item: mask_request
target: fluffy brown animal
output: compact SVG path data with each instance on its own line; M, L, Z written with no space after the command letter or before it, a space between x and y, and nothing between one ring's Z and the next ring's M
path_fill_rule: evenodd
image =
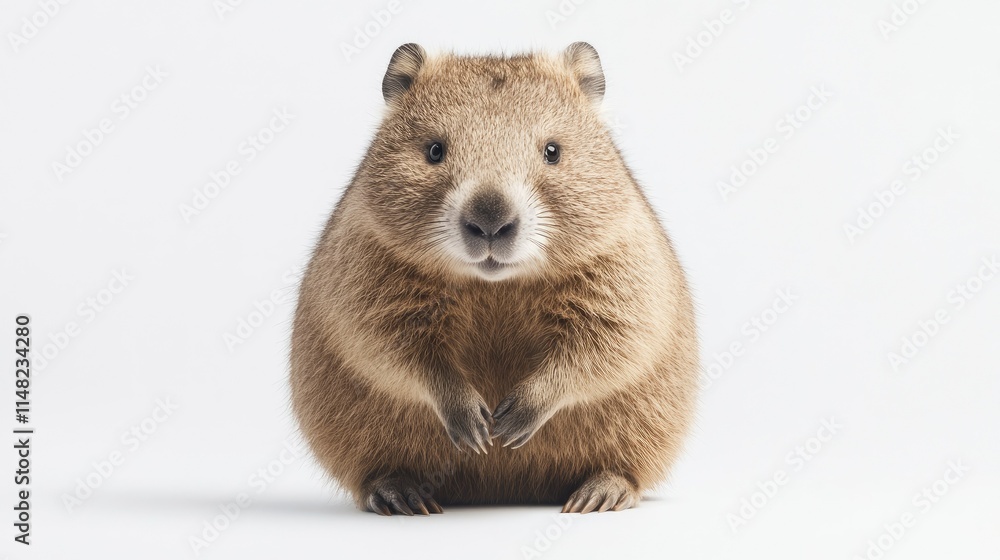
M303 280L292 336L291 373L293 408L319 463L354 497L359 507L384 514L441 512L440 504L564 503L563 512L619 510L637 505L642 492L664 478L691 421L697 386L697 346L692 304L681 267L656 216L625 165L597 111L606 86L598 54L589 44L577 42L558 55L534 54L506 57L427 56L421 47L408 43L394 52L382 85L388 111L354 178L330 218Z

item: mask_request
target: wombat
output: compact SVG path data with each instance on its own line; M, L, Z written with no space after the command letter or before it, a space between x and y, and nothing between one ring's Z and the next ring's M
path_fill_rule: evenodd
M598 112L606 84L598 53L588 43L574 43L558 55L537 53L509 56L428 55L418 44L404 44L393 53L382 86L387 112L354 177L328 220L303 279L292 333L291 378L293 409L318 462L352 495L358 507L386 515L442 512L441 504L562 503L564 512L618 511L638 504L641 494L666 476L694 414L698 361L694 313L684 274L665 232L621 156Z

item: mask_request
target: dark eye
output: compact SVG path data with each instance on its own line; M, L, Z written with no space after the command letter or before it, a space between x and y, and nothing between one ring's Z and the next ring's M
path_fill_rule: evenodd
M428 145L426 153L428 161L433 164L438 164L443 160L445 153L445 149L443 143L439 142L435 142Z
M560 150L559 145L553 142L548 142L543 151L543 155L545 163L550 164L554 164L558 163L560 156Z

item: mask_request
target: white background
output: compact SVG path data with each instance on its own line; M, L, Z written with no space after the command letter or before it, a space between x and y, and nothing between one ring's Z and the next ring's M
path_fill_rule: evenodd
M1000 388L996 355L1000 278L978 280L982 259L1000 255L998 163L1000 119L1000 3L929 0L891 31L894 1L801 2L793 0L622 2L404 2L384 27L372 22L389 3L247 2L220 16L211 2L71 2L16 48L10 41L42 7L36 0L5 1L0 19L0 333L4 425L13 428L13 327L17 313L31 314L36 361L32 390L32 546L13 543L14 451L7 442L0 463L4 485L0 559L195 558L190 541L243 492L253 500L200 554L200 558L525 558L897 558L997 558L1000 553ZM697 427L668 483L630 512L558 517L556 507L453 508L433 518L384 518L355 510L307 456L281 464L282 448L299 442L287 405L287 344L296 278L332 206L351 176L383 111L380 84L389 56L404 41L467 53L559 49L576 40L590 41L601 55L607 78L606 110L624 154L674 238L696 294L705 367L717 377L703 390ZM242 171L189 222L179 211L232 159ZM725 201L717 186L770 138L778 149ZM251 162L238 150L282 108L295 117ZM850 239L844 230L897 179L905 189L861 234ZM115 127L70 173L52 170L104 118ZM226 340L275 289L287 297L241 343L229 348ZM948 315L909 362L895 369L889 360L940 309ZM125 118L116 100L140 84L149 66L167 74ZM951 461L969 468L926 507L918 495L945 475ZM123 268L133 279L98 312L88 306ZM63 505L87 477L101 484L76 508ZM152 433L134 449L121 435L143 421ZM366 25L377 33L349 58L343 50ZM781 314L766 311L785 288L798 299ZM949 127L957 137L944 153L924 152ZM94 470L117 451L125 460L106 479ZM797 110L806 117L788 138L779 121ZM953 289L966 283L979 291L958 310ZM160 398L177 406L161 424L150 419ZM916 179L907 161L925 155L937 160ZM760 316L774 323L756 338L742 326ZM280 474L265 485L252 475L269 466ZM888 529L908 513L913 521L893 537ZM814 87L831 93L804 110ZM735 341L744 350L730 362L723 354ZM830 418L838 426L831 438L819 429ZM49 344L52 357L42 370L38 358ZM728 8L728 24L707 27ZM60 335L72 321L77 336Z

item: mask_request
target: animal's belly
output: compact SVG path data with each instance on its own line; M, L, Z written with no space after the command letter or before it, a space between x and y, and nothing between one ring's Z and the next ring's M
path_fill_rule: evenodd
M491 406L496 406L518 382L536 370L550 349L548 342L531 324L514 316L490 321L485 319L472 326L472 330L457 337L462 341L456 354L460 370L465 372L469 380Z

